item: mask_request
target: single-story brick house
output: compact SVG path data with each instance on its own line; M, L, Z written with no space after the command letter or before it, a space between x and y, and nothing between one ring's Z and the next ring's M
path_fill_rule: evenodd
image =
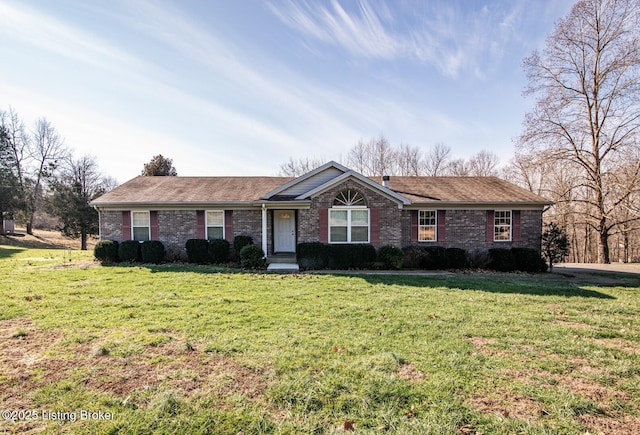
M330 162L300 177L136 177L91 202L100 215L100 239L105 240L160 240L174 256L186 257L185 242L193 238L224 238L231 243L236 235L249 235L270 256L295 253L297 244L302 242L343 243L369 243L377 248L387 245L400 247L417 244L474 249L522 247L541 250L542 212L550 201L496 177L432 177L392 176L381 179L369 178L335 162Z

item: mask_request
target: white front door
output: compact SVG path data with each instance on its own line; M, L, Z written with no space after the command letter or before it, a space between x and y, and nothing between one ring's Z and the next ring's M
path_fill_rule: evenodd
M295 210L274 210L274 253L283 252L295 252L296 233Z

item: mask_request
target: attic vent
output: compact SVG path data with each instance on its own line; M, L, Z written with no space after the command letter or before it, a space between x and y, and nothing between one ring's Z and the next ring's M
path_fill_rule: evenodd
M333 206L366 206L366 204L363 195L359 192L355 190L348 189L340 192L336 197L333 203Z

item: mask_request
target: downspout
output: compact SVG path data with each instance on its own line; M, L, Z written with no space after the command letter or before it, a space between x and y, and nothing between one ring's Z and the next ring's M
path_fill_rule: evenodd
M267 211L266 204L262 203L262 249L264 253L264 258L268 257L267 256Z
M98 206L93 206L94 209L98 212L99 222L99 234L98 234L100 242L102 240L102 236L101 235L102 231L101 218L101 214L100 210Z

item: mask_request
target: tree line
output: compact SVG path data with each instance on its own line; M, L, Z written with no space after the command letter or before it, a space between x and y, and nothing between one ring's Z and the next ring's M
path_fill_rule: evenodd
M367 140L361 139L347 152L346 157L337 160L342 162L347 167L365 175L373 177L380 177L384 175L410 176L500 176L499 159L496 154L482 150L467 159L452 157L451 148L443 143L438 143L427 149L405 144L393 146L383 134L378 137ZM329 159L314 157L304 157L296 159L291 157L286 163L281 164L278 174L282 176L299 176L312 170L326 163Z
M64 143L64 139L55 127L45 117L37 120L29 129L14 109L10 108L6 110L0 110L0 225L6 219L10 219L25 227L28 234L32 234L37 222L37 216L46 213L56 218L61 232L67 236L80 239L81 249L87 249L87 238L99 232L98 212L89 205L92 200L114 188L117 184L116 180L100 171L95 158L91 155L75 156L73 150ZM141 175L178 175L170 159L157 154L144 167ZM4 233L4 224L0 228Z

